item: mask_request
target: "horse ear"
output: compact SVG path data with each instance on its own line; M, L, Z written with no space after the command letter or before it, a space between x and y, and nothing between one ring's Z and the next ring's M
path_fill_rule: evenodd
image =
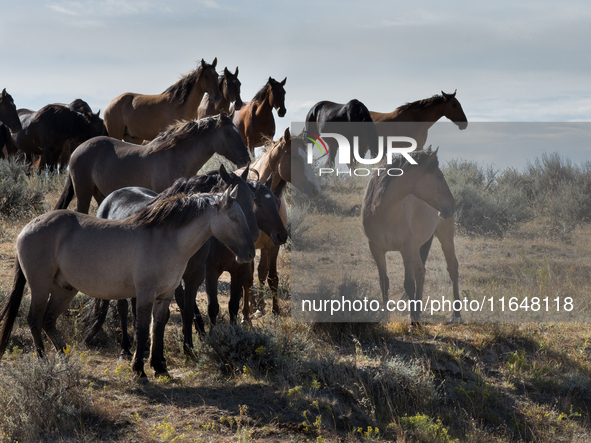
M100 116L101 109L100 111L100 108L96 114L96 117L99 118Z
M268 178L264 185L270 189L271 189L272 184L273 180L273 173L271 173Z
M455 89L452 95L452 97L455 97L457 92L457 89Z
M433 157L437 157L437 155L439 147L437 147L430 155Z
M239 76L238 75L239 70L237 66L234 74L235 76Z
M289 127L287 127L284 133L284 140L285 142L289 142L291 137L290 135L290 131Z
M220 178L228 185L230 185L230 177L228 172L223 164L221 164L219 168L219 170Z
M217 57L215 57L211 65L215 68L217 64Z
M283 86L286 84L287 77L286 77L279 83Z
M236 109L235 111L235 109L232 104L231 108L232 108L230 113L228 115L229 119L233 121Z
M274 195L278 198L281 198L283 192L287 184L287 182L283 179L281 179L278 185L272 191Z
M432 145L429 145L429 146L425 152L430 153L431 153Z
M201 63L201 67L204 68L206 64L203 58L202 57Z
M230 75L231 74L230 71L229 72L226 66L224 69L224 74L226 77Z
M249 172L250 164L251 162L249 161L244 170L242 174L241 173L241 177L243 180L247 180L249 175L250 170Z
M442 95L442 96L446 101L448 98L448 96L445 92L441 91Z
M6 88L4 88L1 94L2 99L3 98L5 97L7 93L6 92Z

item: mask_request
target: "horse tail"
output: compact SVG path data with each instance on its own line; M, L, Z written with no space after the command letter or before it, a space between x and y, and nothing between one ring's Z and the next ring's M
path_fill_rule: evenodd
M13 289L6 304L0 313L0 322L6 315L6 319L0 331L0 358L2 357L6 349L16 316L17 316L23 295L26 282L26 278L23 272L17 255L15 262L15 268Z
M64 190L54 208L54 209L67 209L68 205L72 200L75 194L72 180L71 173L69 173L65 186Z
M430 239L424 244L420 247L419 252L420 250L420 257L424 265L426 262L429 254L433 239L433 234Z

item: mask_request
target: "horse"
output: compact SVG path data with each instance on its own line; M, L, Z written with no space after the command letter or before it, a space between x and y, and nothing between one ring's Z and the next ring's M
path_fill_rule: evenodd
M245 215L251 235L256 242L259 234L258 219L255 208L266 203L260 198L256 199L251 186L246 180L249 170L248 165L241 177L227 170L222 164L219 170L190 178L180 178L169 188L160 195L148 189L139 187L126 187L113 192L102 202L97 211L97 217L116 220L123 219L130 216L147 205L152 204L157 200L172 197L181 194L190 194L208 192L215 188L223 190L234 186L237 192L236 200ZM191 257L183 274L185 289L180 284L175 291L175 298L183 314L183 330L185 349L189 353L193 346L191 333L192 327L191 322L194 318L198 332L204 333L203 321L195 301L197 290L203 280L204 268L212 239L210 239ZM85 335L84 342L89 343L102 327L108 311L109 301L96 300L93 310L85 316L91 319L92 324ZM126 358L131 356L130 348L131 344L127 330L127 321L128 305L127 300L119 300L117 306L123 333L121 344L121 356ZM135 314L135 305L132 298L133 310Z
M397 157L391 165L395 168L399 168L404 171L402 175L395 177L385 174L374 174L369 181L364 195L362 207L362 225L369 244L369 248L378 268L380 287L384 304L388 301L389 280L387 274L385 255L387 251L400 251L405 269L404 287L409 300L422 301L425 272L425 265L434 235L441 243L447 265L447 269L453 285L454 300L459 300L458 271L458 263L453 242L455 201L440 169L436 151L416 151L409 154L417 164L412 166L404 157ZM415 303L410 306L411 323L416 324L420 319L420 314ZM461 321L460 311L454 311L452 321Z
M9 158L16 155L17 151L17 147L14 143L10 128L2 122L0 120L0 159ZM6 155L5 157L4 150L6 150Z
M185 75L162 93L157 95L146 95L128 92L117 97L108 104L104 112L104 118L109 137L140 145L145 140L151 141L161 132L176 121L191 120L197 118L197 109L206 91L216 104L221 98L218 82L218 75L215 69L217 62L217 57L211 64L207 64L202 58L200 65L196 69Z
M234 103L234 110L240 110L243 104L240 94L241 83L238 79L238 68L237 66L234 75L226 68L224 68L224 72L222 76L219 77L219 87L222 97L220 101L216 104L211 100L209 94L204 95L198 108L197 118L199 119L218 114L222 112L230 113L230 109L231 103Z
M32 164L34 155L41 156L40 166L47 164L52 172L57 166L57 161L65 147L74 146L74 148L83 142L94 137L106 134L106 130L102 120L99 115L100 111L96 114L80 113L67 106L58 104L51 104L44 107L35 113L25 114L23 129L16 136L14 141L18 149L24 153L27 162Z
M195 175L197 172L214 153L222 155L239 166L245 166L250 160L249 153L232 121L224 114L204 119L177 123L145 146L139 146L109 137L96 137L82 144L74 153L71 158L68 178L63 192L54 209L66 209L73 197L77 196L77 211L87 213L93 196L99 205L105 197L115 190L130 186L138 186L147 188L159 193L172 185L177 178Z
M10 128L13 133L18 133L22 128L21 122L18 115L14 101L11 95L4 88L0 94L0 121Z
M378 156L378 135L369 111L365 105L357 99L353 99L345 104L336 103L329 101L321 101L315 104L308 112L305 121L305 131L311 134L319 136L323 133L336 132L340 133L348 139L352 140L354 136L359 136L360 157L364 158L369 149L373 157ZM337 141L331 138L327 138L328 150L328 158L326 164L330 166L334 165L336 154L339 147ZM343 125L343 123L364 123L364 125Z
M290 183L307 198L314 199L320 194L320 186L311 166L306 163L305 157L306 141L302 134L292 138L288 127L281 138L276 142L271 142L264 148L263 153L251 166L251 178L256 173L260 182L272 179L270 188L275 190L282 180ZM259 290L263 287L266 281L272 293L272 312L279 316L280 310L277 299L277 294L279 279L277 271L277 261L280 245L266 234L262 232L255 244L256 248L261 250L260 260L258 268ZM250 297L244 297L243 318L248 321L250 314ZM281 197L280 215L285 226L287 226L287 213L284 199ZM251 263L247 282L253 282L254 267ZM250 287L245 288L245 294L250 294Z
M277 241L283 243L287 238L287 233L278 212L278 201L271 196L271 190L256 181L245 181L249 172L248 166L239 177L221 166L219 171L212 171L206 174L188 179L183 178L176 181L174 185L159 195L145 188L131 187L118 190L109 195L100 206L96 215L103 218L118 219L125 218L152 201L177 195L208 191L215 187L237 186L239 191L246 187L241 198L240 191L236 198L248 221L252 237L256 240L260 229ZM175 292L175 298L182 312L184 344L185 351L190 355L193 347L191 321L194 320L197 332L201 334L205 333L203 320L195 302L198 288L204 280L204 270L211 250L227 250L227 261L237 268L245 265L236 263L234 254L221 243L210 239L189 261L183 276L185 288L179 285ZM96 307L92 316L96 319L85 338L86 343L99 331L107 315L108 303L104 303ZM127 301L119 301L118 309L122 324L123 338L121 343L123 356L130 355L129 349L130 345L127 333ZM241 293L233 293L229 304L231 317L236 318ZM216 311L211 324L215 324L219 307L216 298L210 298L210 317ZM234 278L241 278L244 273L238 272L231 276L235 286ZM279 186L285 186L285 182Z
M145 207L132 217L122 220L105 220L88 215L65 210L51 211L36 218L25 227L17 239L16 246L17 253L13 289L6 304L0 313L0 320L6 318L0 332L0 356L4 353L23 295L27 281L32 292L28 320L38 355L42 357L44 353L43 329L59 352L67 346L56 328L56 320L66 309L78 291L100 299L119 299L135 297L137 301L136 351L132 363L132 369L140 381L146 382L143 356L153 312L152 341L149 362L154 369L156 377L169 376L164 360L163 343L164 328L169 304L180 281L188 260L211 236L218 238L233 250L240 262L250 262L255 256L254 245L244 214L234 199L235 192L229 189L222 194L181 195L159 201Z
M279 82L269 76L267 83L258 91L250 102L242 106L241 110L234 113L233 122L240 132L244 142L253 153L255 147L262 146L265 138L273 138L276 128L272 110L276 109L279 117L284 117L287 111L285 107L285 91L284 86L288 77Z
M447 94L441 91L442 95L435 95L429 98L409 103L399 107L390 113L370 112L372 118L377 124L378 135L386 137L389 136L406 136L414 138L417 143L417 150L423 149L427 139L428 131L434 123L444 116L456 124L460 130L466 129L468 125L468 121L460 103L456 97L457 90L451 94ZM402 123L397 125L380 124L382 123Z

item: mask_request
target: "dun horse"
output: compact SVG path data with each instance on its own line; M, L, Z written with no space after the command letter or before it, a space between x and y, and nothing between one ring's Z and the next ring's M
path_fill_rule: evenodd
M146 95L134 93L125 93L112 100L105 109L104 115L105 123L109 136L119 140L123 140L140 145L144 140L150 141L176 121L190 120L197 118L197 109L206 91L216 104L221 98L218 83L218 75L215 69L217 62L217 58L210 64L205 63L203 58L199 66L160 94L156 95Z
M25 115L23 129L15 136L15 143L20 151L24 153L27 162L33 164L34 156L41 156L40 167L48 165L51 172L56 168L58 159L64 150L66 151L62 166L67 165L67 160L71 146L75 148L81 143L94 137L106 134L106 130L103 121L99 116L100 110L97 114L89 113L79 113L68 106L57 104L43 106L39 111Z
M405 270L404 287L409 300L422 300L425 272L425 265L434 234L439 239L445 256L448 272L453 284L454 299L459 301L458 266L453 239L454 232L453 217L455 202L439 166L437 155L437 150L433 152L429 151L415 151L410 154L418 164L412 166L402 157L397 158L392 167L399 167L405 172L397 178L386 174L372 176L367 186L363 201L362 214L362 222L365 234L369 241L369 248L378 268L380 286L384 303L388 301L389 280L386 267L386 251L397 251L401 253ZM420 314L415 303L411 308L411 323L420 321ZM452 320L460 320L460 311L453 313Z
M280 83L270 77L267 82L255 95L251 101L243 106L240 111L235 112L233 120L240 132L244 142L251 151L254 152L254 148L263 145L265 139L272 139L275 133L276 126L272 111L275 107L279 117L283 117L286 113L285 102L285 91L284 86L286 82L286 77Z
M361 158L365 157L367 150L371 152L373 157L378 156L378 136L369 111L365 105L358 100L354 99L345 104L341 104L328 101L322 101L317 103L311 108L306 117L305 130L309 133L320 136L322 133L337 132L344 136L351 141L355 135L359 137L359 153ZM333 138L327 138L328 150L328 158L326 164L330 166L334 165L336 155L338 148L338 143ZM343 123L365 123L362 125L343 125ZM354 161L352 155L350 161Z
M12 96L4 88L0 94L0 121L10 128L10 130L14 133L21 131L22 127Z
M265 181L272 177L270 189L276 189L282 180L290 183L306 197L313 199L317 197L320 192L320 186L310 165L306 163L304 150L306 146L306 142L301 135L292 138L288 127L281 138L266 148L261 156L251 166L251 170L257 173L260 181ZM273 313L280 314L279 305L277 299L277 294L279 279L277 272L277 259L280 247L278 243L273 239L261 232L255 244L256 248L261 250L261 256L258 268L258 276L260 289L267 282L272 293ZM281 198L280 214L285 225L287 224L287 215L284 198ZM250 314L249 297L244 298L243 317L248 320ZM245 281L253 282L254 269L252 265L249 270L250 276ZM250 288L245 288L245 294L250 294Z
M444 116L456 124L461 131L467 128L468 122L461 105L456 97L456 91L452 94L447 94L442 91L442 95L436 95L430 98L425 99L406 104L389 113L370 112L372 118L377 124L377 129L380 136L405 136L414 138L417 142L417 149L419 150L423 148L426 142L428 134L428 130L432 127L434 123ZM397 125L380 124L382 123L400 123Z
M242 100L240 96L241 83L238 79L238 68L237 66L234 75L226 68L224 68L224 74L219 77L219 87L222 97L218 103L214 103L208 94L205 94L198 108L198 119L216 115L222 112L230 113L230 107L233 102L234 104L234 110L240 110L243 104Z
M248 151L235 127L226 115L222 114L215 117L194 121L179 123L145 146L138 146L108 137L98 137L90 140L80 146L71 157L68 181L55 209L66 209L73 197L77 196L77 211L87 213L93 196L99 205L106 196L115 190L130 186L138 186L147 188L159 193L170 187L177 178L195 175L198 171L215 152L222 155L239 166L244 166L250 160Z
M146 207L134 216L120 221L106 220L65 210L51 211L35 219L26 226L18 237L16 245L17 253L14 286L7 303L0 313L0 319L6 318L0 334L0 356L5 351L27 282L31 291L31 302L28 320L38 354L44 355L42 331L46 332L58 351L66 346L56 327L56 320L66 309L78 291L100 299L119 299L135 297L137 301L136 351L132 363L132 369L142 381L148 380L144 371L143 356L153 312L152 340L150 362L157 376L169 376L164 362L163 337L168 308L175 289L179 284L188 260L212 235L221 240L236 254L238 261L247 262L254 258L255 252L252 238L243 213L229 189L223 194L182 195L162 200Z

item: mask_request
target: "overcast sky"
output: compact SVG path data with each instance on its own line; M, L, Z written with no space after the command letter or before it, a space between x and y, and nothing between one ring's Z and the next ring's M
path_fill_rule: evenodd
M202 57L208 62L218 57L218 71L239 66L243 100L248 101L270 76L280 80L287 76L286 117L277 120L278 134L293 121L302 121L311 105L320 100L343 102L356 97L375 111L390 111L404 103L455 90L469 121L528 122L591 121L591 3L585 1L549 2L539 1L455 2L331 1L192 1L86 0L14 1L0 0L0 87L6 87L19 107L36 109L53 102L69 102L78 97L87 101L95 111L123 92L160 93L193 68Z

